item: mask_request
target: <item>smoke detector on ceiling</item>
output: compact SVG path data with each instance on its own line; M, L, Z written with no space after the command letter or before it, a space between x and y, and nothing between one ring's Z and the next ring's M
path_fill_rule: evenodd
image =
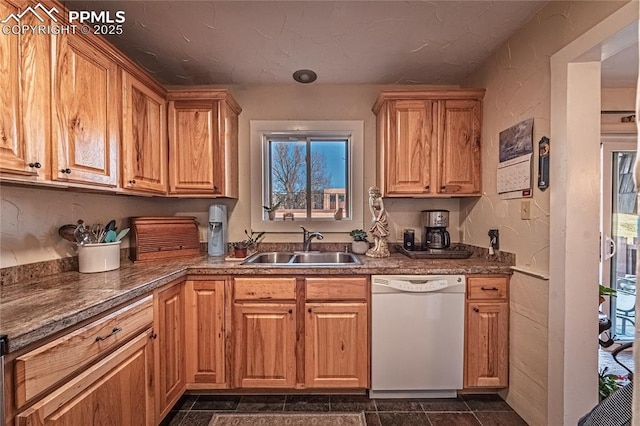
M314 71L306 69L302 69L294 72L293 75L294 80L300 83L306 84L314 82L317 78L317 74Z

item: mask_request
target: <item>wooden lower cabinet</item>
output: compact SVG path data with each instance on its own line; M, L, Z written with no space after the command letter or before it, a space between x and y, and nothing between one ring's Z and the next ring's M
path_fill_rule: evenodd
M508 351L509 310L508 287L508 277L468 277L467 283L466 323L465 332L465 364L464 387L469 388L485 387L500 388L508 386L508 368L509 364Z
M155 366L156 398L156 415L158 419L162 419L177 401L184 392L186 384L185 347L185 328L184 282L171 284L154 292L154 327L156 331Z
M46 396L16 417L17 426L38 425L95 425L106 424L127 426L150 425L155 424L153 405L153 389L152 384L153 358L149 329Z
M233 386L241 388L288 388L292 389L335 388L366 388L369 383L368 279L364 277L252 277L234 279L233 336L234 342L234 375Z
M194 388L199 384L205 384L209 387L213 384L226 388L225 359L225 329L224 325L225 315L224 303L225 279L213 281L187 281L185 285L186 321L185 325L186 357L186 377L187 385Z
M235 342L234 365L235 386L242 388L294 388L296 380L296 303L235 303L234 308L234 336Z
M310 389L319 387L332 388L346 387L351 388L365 388L368 383L368 326L367 303L306 303L305 334L305 386Z

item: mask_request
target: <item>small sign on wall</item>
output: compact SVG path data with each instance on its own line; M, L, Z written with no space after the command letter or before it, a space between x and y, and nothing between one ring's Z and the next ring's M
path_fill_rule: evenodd
M508 199L528 197L532 197L532 167L533 145L533 117L519 123L499 133L499 163L497 169L497 191L502 199Z

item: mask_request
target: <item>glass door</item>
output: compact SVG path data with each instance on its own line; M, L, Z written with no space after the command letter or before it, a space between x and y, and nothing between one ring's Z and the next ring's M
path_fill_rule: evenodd
M633 340L635 332L636 272L636 261L638 238L638 217L637 196L633 179L633 173L636 156L636 137L612 137L603 139L602 148L602 223L601 236L602 248L601 262L602 284L617 290L617 297L610 297L610 304L603 309L612 322L611 333L615 341L628 341Z

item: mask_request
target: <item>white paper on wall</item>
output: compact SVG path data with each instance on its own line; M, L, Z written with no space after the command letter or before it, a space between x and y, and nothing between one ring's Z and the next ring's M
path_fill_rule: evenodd
M498 164L497 172L497 193L502 194L514 192L518 192L520 197L525 196L521 192L532 188L531 179L531 169L532 154L528 154L523 156L517 157Z
M533 117L518 123L511 127L499 133L499 163L497 169L497 191L502 199L510 199L515 198L528 197L532 195L532 168L533 146Z

